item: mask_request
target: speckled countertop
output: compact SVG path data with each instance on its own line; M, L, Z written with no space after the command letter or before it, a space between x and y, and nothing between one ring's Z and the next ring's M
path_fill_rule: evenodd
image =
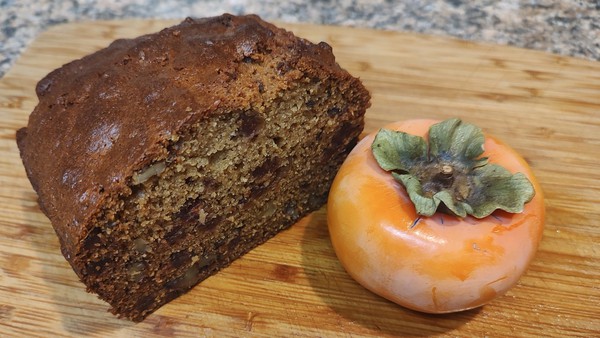
M267 20L274 20L365 27L451 36L469 40L506 44L595 60L600 60L600 0L508 0L504 1L486 0L477 1L459 0L417 0L405 1L383 0L272 0L260 1L238 0L207 0L203 1L185 0L54 0L0 0L0 78L6 73L31 41L42 31L52 25L76 21L103 19L144 18L175 18L211 16L228 12L234 14L255 13Z

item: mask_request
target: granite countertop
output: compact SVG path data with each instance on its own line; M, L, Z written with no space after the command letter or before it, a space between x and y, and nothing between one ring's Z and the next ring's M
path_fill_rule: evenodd
M87 0L0 0L0 78L6 73L31 41L42 31L52 25L76 21L103 19L144 18L175 18L212 16L228 12L234 14L255 13L267 20L274 20L375 28L380 29L416 32L455 37L468 40L505 44L594 60L600 60L600 0L508 0L504 1L430 0L397 1L391 0L269 0L263 1L237 0L207 0L203 1L185 0L100 0L95 2Z

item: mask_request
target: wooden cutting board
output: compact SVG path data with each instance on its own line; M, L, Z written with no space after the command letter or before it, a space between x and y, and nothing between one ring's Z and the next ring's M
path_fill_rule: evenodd
M600 336L600 101L600 63L508 47L476 44L437 37L361 29L282 24L299 35L316 42L323 40L332 45L341 65L362 79L373 95L365 131L372 131L390 121L419 117L444 118L458 116L505 140L525 156L538 176L547 197L547 223L541 247L529 271L508 294L479 309L449 315L428 315L412 312L376 296L352 281L337 261L329 241L324 209L284 232L136 325L108 314L108 305L86 291L59 251L58 242L49 222L36 206L36 197L24 173L15 142L15 130L25 125L29 114L37 102L34 92L35 83L54 68L107 45L113 39L149 33L175 23L171 21L118 21L69 24L55 27L41 34L0 82L0 336L152 336L156 335L229 336L400 336L411 335L470 336Z

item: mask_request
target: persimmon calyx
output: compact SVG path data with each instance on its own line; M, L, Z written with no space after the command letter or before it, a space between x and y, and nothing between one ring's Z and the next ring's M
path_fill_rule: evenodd
M488 158L483 157L485 136L479 127L456 118L443 121L431 126L428 134L429 142L421 137L398 131L383 129L378 132L371 146L373 154L380 167L388 172L404 186L419 215L430 216L439 210L449 212L460 217L471 215L477 218L482 218L488 216L498 209L513 213L522 212L525 204L533 198L535 191L532 184L523 173L512 174L500 165L488 163Z

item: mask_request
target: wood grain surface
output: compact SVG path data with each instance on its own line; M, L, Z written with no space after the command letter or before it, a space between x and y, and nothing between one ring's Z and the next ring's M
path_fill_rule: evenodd
M55 67L103 47L116 38L131 37L168 27L175 21L118 21L69 24L55 27L39 36L0 83L0 336L199 336L220 337L421 336L425 335L495 337L529 336L533 337L600 336L600 115L600 63L586 61L502 46L482 45L428 36L370 30L302 25L281 25L310 40L330 43L341 65L362 79L374 97L367 115L366 131L372 131L390 121L419 117L445 118L457 116L481 126L486 132L495 134L521 152L532 166L546 193L547 222L541 247L529 271L508 294L479 309L449 315L426 315L407 310L368 292L350 279L338 262L329 241L324 208L263 245L138 324L118 319L107 312L108 305L89 294L61 255L57 239L50 224L37 207L36 196L26 178L15 143L15 131L24 125L37 100L34 94L35 83Z

